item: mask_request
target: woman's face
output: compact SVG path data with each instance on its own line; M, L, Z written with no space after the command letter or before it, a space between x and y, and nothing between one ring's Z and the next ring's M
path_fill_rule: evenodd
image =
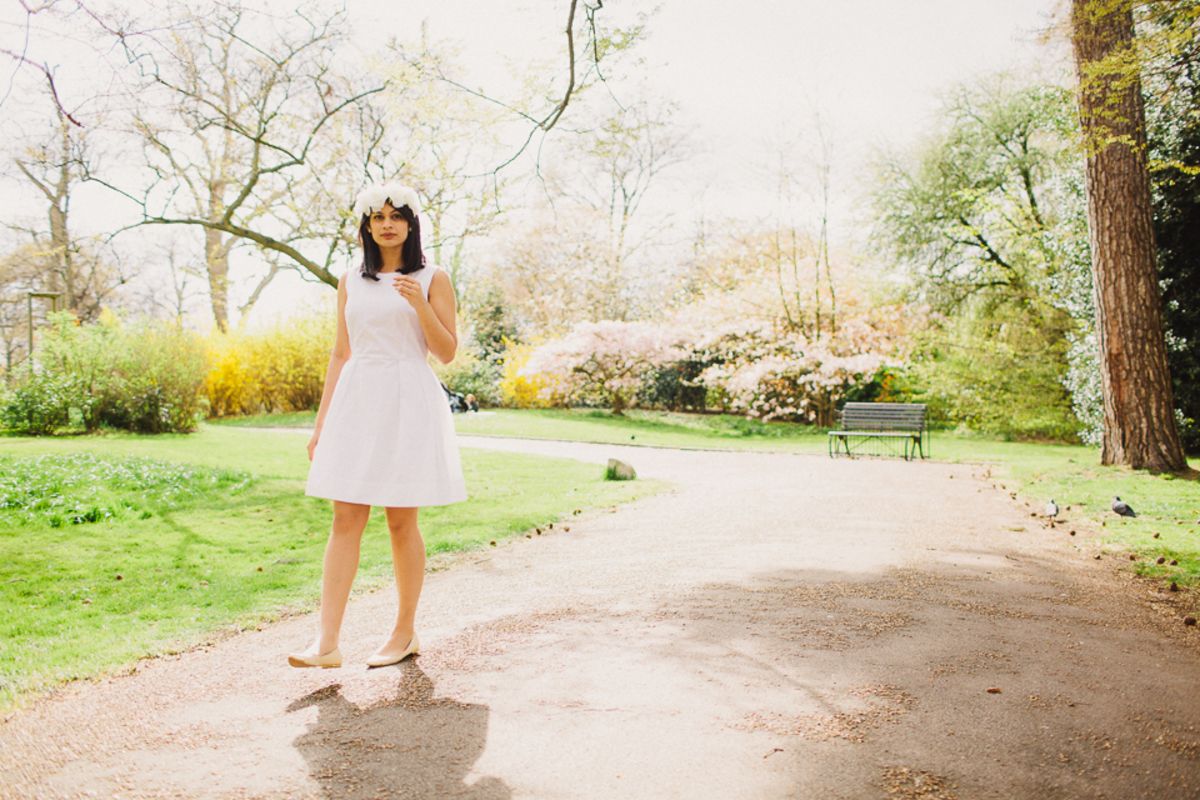
M397 209L386 202L382 209L374 212L370 215L368 225L373 239L380 248L393 248L401 246L407 237L409 229L408 223Z

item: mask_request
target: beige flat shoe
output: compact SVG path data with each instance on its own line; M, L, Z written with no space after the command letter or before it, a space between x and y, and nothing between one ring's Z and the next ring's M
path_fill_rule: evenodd
M406 649L397 655L380 653L376 653L366 661L368 667L379 667L391 665L399 662L410 655L419 654L419 642L415 631Z
M310 655L306 653L294 653L288 655L288 662L291 666L301 668L313 667L322 668L336 668L342 666L342 656L339 648L335 648L327 653L319 655Z

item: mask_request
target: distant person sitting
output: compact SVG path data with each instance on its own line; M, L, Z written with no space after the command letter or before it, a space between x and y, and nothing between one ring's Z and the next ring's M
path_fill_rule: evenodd
M465 398L466 411L479 412L479 405L474 394L468 393Z

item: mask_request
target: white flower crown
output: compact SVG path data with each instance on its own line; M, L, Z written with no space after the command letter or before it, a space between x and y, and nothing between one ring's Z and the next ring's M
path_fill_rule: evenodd
M391 205L398 209L403 206L407 205L415 216L420 216L420 203L416 191L411 187L395 182L373 184L365 188L357 195L354 207L354 211L356 219L382 209L385 203L390 201Z

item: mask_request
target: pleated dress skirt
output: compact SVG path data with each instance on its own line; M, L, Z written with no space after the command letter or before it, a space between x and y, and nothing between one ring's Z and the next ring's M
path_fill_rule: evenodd
M414 507L446 505L467 499L452 416L445 393L428 362L425 340L414 310L391 286L391 279L384 273L377 284L353 271L347 275L346 321L351 343L351 356L344 364L332 394L306 482L306 495L359 504L389 507ZM418 279L427 295L434 267L427 267L410 276Z

